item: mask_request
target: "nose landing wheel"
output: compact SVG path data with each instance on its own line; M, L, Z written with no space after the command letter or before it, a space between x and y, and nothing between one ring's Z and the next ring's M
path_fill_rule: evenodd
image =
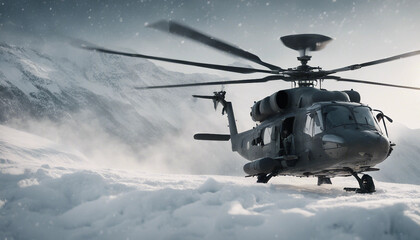
M344 188L344 190L349 191L354 191L357 193L371 193L375 192L375 187L373 179L370 175L364 174L361 179L357 174L357 173L350 169L349 168L350 173L355 177L359 184L359 187L361 188Z

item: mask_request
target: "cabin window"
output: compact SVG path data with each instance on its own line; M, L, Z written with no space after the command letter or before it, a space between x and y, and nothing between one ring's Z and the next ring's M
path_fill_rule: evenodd
M272 136L272 132L273 128L272 127L269 127L265 128L263 136L263 141L264 145L266 145L270 143L271 143Z

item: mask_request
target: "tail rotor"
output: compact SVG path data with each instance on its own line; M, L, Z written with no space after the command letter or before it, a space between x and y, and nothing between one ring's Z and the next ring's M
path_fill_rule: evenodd
M214 109L217 110L218 104L221 103L223 107L222 111L222 115L224 115L225 111L226 102L225 99L226 91L222 91L224 90L217 92L216 93L215 91L213 96L201 95L191 95L195 98L210 99L212 100L214 105Z

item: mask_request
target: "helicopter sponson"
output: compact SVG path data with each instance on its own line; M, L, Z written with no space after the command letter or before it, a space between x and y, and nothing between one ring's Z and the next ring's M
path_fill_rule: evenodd
M268 96L261 100L254 103L250 114L254 122L261 122L280 113L284 113L295 110L298 108L308 107L317 102L335 101L340 102L353 102L360 103L361 98L358 92L353 90L345 91L330 91L323 89L319 89L307 87L299 88L283 90L276 92L270 96Z

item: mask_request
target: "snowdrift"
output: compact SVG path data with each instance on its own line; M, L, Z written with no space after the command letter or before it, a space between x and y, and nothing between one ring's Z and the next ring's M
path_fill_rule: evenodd
M342 191L343 187L357 187L353 178L333 178L333 185L318 187L314 178L303 179L284 177L274 178L271 184L259 185L251 178L219 176L161 174L152 174L139 167L128 169L111 169L97 166L78 152L45 139L0 125L0 239L9 239L257 239L261 238L278 239L417 239L420 233L420 186L416 185L376 182L377 193L363 195Z

